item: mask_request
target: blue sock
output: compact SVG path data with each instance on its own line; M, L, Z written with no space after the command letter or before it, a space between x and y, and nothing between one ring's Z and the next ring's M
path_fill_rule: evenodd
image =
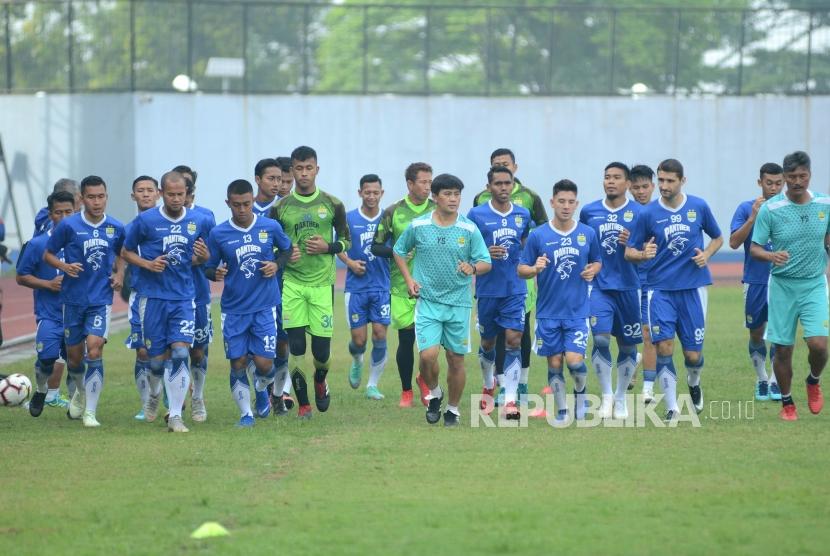
M645 370L644 368L643 373L643 378L645 382L651 382L653 383L656 379L656 374L657 374L656 370Z
M348 349L354 360L355 364L362 365L363 361L363 356L366 350L366 346L359 347L355 345L351 340L348 345Z

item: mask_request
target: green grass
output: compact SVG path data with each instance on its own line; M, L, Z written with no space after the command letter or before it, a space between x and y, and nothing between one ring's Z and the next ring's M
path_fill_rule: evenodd
M802 387L794 391L802 420L788 424L777 419L778 403L755 403L754 419L719 419L720 405L706 406L701 427L554 429L540 421L522 429L469 428L469 407L463 408L464 426L452 431L426 425L423 408L398 410L399 383L394 362L395 335L390 333L390 363L380 385L387 399L371 403L347 386L347 332L339 311L330 381L333 399L331 410L302 423L293 415L261 422L251 431L234 430L238 412L230 397L220 335L214 340L207 394L209 421L186 435L168 434L162 424L136 423L132 417L138 407L132 374L132 353L122 347L123 333L114 335L105 353L106 384L98 414L102 428L88 431L53 408L36 420L20 409L0 410L0 455L4 479L0 494L0 554L223 554L284 553L308 554L427 553L703 553L707 551L751 553L826 553L830 532L826 525L829 484L823 462L828 455L827 415L809 415ZM739 289L711 288L703 385L708 400L730 401L733 408L752 399L754 376L748 362ZM205 521L219 521L231 531L230 537L191 541L190 533ZM475 355L468 356L468 394L480 392L481 382ZM534 356L530 389L537 392L545 382L545 362ZM800 345L796 353L797 377L806 375L806 352ZM4 371L30 372L31 361L20 361ZM588 384L595 391L596 379L592 372Z

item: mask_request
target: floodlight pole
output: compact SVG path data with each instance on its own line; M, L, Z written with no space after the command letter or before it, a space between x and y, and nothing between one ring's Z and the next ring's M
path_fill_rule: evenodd
M11 206L18 242L22 245L23 241L23 237L16 205L13 194L13 186L9 170L8 163L3 147L2 136L0 136L0 163L2 163L6 180L8 195L8 199Z

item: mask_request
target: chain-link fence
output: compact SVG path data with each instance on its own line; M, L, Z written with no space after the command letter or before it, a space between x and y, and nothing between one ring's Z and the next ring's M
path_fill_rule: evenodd
M538 95L725 94L830 94L830 9L697 9L465 5L309 4L265 1L169 0L0 0L0 92L173 91L231 92L236 93Z

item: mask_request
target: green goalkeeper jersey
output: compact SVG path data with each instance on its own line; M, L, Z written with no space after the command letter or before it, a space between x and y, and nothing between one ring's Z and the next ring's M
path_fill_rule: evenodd
M812 278L824 275L827 264L825 249L825 237L830 231L830 197L810 191L811 199L807 204L798 204L791 202L783 192L771 198L764 203L758 213L753 231L752 241L761 245L771 242L773 251L788 251L790 260L782 266L772 266L771 272L773 276L784 278Z
M310 196L303 196L294 191L278 202L271 210L270 217L278 221L294 245L298 246L302 254L299 260L286 266L283 280L310 286L329 286L335 283L335 258L333 254L308 255L306 251L306 240L313 236L320 236L330 244L336 241L342 244L342 251L347 251L351 243L345 208L340 200L318 188Z
M416 205L410 201L408 195L402 199L384 210L374 238L374 244L385 245L391 240L391 247L395 244L414 218L420 216L434 207L434 203L430 198L421 205ZM402 275L393 262L390 269L390 282L392 294L404 297L409 297L407 287ZM410 273L414 273L414 259L410 259L408 265Z
M536 226L546 223L548 219L544 204L540 196L532 190L526 187L516 178L514 186L510 199L512 203L528 210L531 214L531 218ZM492 194L486 189L476 195L473 202L473 206L478 206L486 203L491 200Z

